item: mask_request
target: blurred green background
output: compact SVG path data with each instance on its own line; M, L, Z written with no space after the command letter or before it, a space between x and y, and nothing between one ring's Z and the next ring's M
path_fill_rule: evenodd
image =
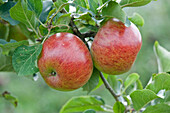
M48 87L40 76L37 82L35 82L25 77L19 77L13 73L0 73L0 93L7 91L11 92L13 96L17 97L19 102L18 107L14 108L14 106L2 98L0 98L0 113L58 113L62 105L73 96L84 95L88 92L83 92L81 88L77 90L69 92L63 92L54 90ZM118 77L125 78L130 73L134 72L138 73L143 84L145 86L153 73L157 73L157 63L156 58L154 54L153 47L155 40L159 41L160 45L161 45L170 51L170 21L169 23L170 17L170 0L157 0L159 1L154 1L147 5L142 7L136 8L125 8L125 10L130 17L135 12L136 12L142 15L145 21L144 26L140 30L142 35L143 41L142 48L132 69L127 73ZM103 84L100 88L90 93L90 95L99 95L105 100L106 104L114 105L114 100L110 93L104 88Z

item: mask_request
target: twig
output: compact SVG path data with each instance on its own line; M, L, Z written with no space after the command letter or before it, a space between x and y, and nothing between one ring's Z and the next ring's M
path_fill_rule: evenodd
M89 31L91 32L83 34L81 35L84 35L85 39L87 37L93 37L94 38L96 34L96 32Z
M120 101L118 99L118 97L114 91L111 87L108 82L105 78L101 72L100 71L100 76L105 86L109 91L115 99L116 101Z
M83 42L85 42L85 38L84 35L82 35L75 24L73 20L74 20L74 19L73 15L71 18L70 25L72 27L73 31L73 33L79 37Z
M42 45L48 37L51 31L51 29L48 29L48 33L44 39L43 38Z

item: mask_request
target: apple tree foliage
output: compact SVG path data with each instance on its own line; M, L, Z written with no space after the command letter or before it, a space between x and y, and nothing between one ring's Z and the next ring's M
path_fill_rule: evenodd
M59 32L68 32L77 35L88 47L88 43L92 42L95 35L99 28L104 22L113 17L118 19L123 22L127 26L129 26L131 21L139 27L142 27L144 23L142 16L134 12L134 15L127 15L123 9L127 7L138 7L146 5L154 0L123 0L119 1L113 0L52 0L54 1L46 0L0 0L0 72L14 72L18 74L18 76L35 76L35 73L39 72L36 62L39 55L42 49L42 43L50 36ZM76 112L91 113L95 113L99 111L104 112L125 113L130 112L159 113L169 113L170 109L170 52L155 42L154 50L158 63L158 67L159 73L153 75L150 81L146 87L143 87L139 77L141 76L136 73L131 74L123 81L115 76L111 76L103 73L104 81L100 76L100 72L94 67L93 73L89 81L82 87L88 94L98 88L104 83L107 89L112 92L116 101L113 98L114 106L106 105L104 101L100 96L92 95L73 97L61 107L60 113ZM0 98L3 98L9 101L16 106L19 101L8 92L4 92L0 94ZM126 90L130 88L130 92ZM162 91L162 96L159 95ZM110 84L109 87L106 85Z

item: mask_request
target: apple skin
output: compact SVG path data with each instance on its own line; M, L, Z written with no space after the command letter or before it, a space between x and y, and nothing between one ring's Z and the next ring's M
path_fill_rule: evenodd
M40 73L47 84L51 87L57 90L65 91L69 91L77 89L84 85L88 81L91 76L93 69L93 64L90 52L89 51L85 44L76 36L70 33L58 33L53 35L46 40L43 45L42 51L38 61L38 65Z
M132 23L131 23L130 27L126 27L122 22L114 18L113 18L104 23L104 24L99 30L96 35L92 44L91 49L92 56L94 63L95 67L102 72L112 75L117 75L122 74L130 70L135 60L138 53L141 48L142 42L141 35L137 27Z

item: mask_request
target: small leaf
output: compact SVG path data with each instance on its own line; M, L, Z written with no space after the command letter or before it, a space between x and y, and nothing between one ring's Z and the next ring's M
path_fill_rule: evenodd
M38 24L37 23L36 17L34 12L29 10L28 11L27 3L26 5L25 1L21 0L19 0L17 4L13 7L10 9L10 16L14 19L23 23L28 27L34 29L32 28L36 28Z
M63 9L65 6L70 4L71 3L66 3L61 0L57 0L54 4L57 8L59 11Z
M13 56L12 57L12 63L15 70L18 74L18 76L31 75L37 72L38 72L38 68L35 66L35 62L37 59L41 51L42 47L41 43L40 45L30 46L21 46L17 48L16 49L14 52Z
M143 6L151 2L153 0L121 0L120 4L122 8L125 7L136 7Z
M114 17L118 19L124 23L125 23L126 19L126 15L124 11L123 11L118 3L114 1L110 1L108 4L108 6L103 8L102 11L102 15L105 17Z
M97 8L99 7L99 3L98 2L100 1L96 0L88 0L89 6L90 6L90 10L96 14L97 12Z
M0 17L5 20L9 22L11 25L15 25L19 23L19 22L11 18L9 11L15 4L16 3L12 1L8 1L10 2L4 3L4 4L0 6Z
M169 90L165 92L165 97L163 101L166 102L170 102L170 90Z
M34 38L36 37L30 36L33 35L33 33L27 29L27 28L23 23L19 23L19 24L14 26L10 25L9 28L9 33L8 40L13 39L17 41L21 41L29 39L34 39L32 38L36 39ZM31 40L33 41L35 40Z
M130 96L131 98L133 103L134 109L138 111L139 110L147 104L154 99L159 98L153 91L146 89L142 90L137 90L131 93Z
M53 9L49 12L47 19L48 22L50 18L54 13L57 13L56 16L61 12L58 11L60 11L66 6L70 4L71 3L66 3L61 0L58 0L53 4L57 7Z
M62 1L64 0L58 0L53 4L58 8L62 5L66 3Z
M124 96L123 97L125 101L126 101L128 106L131 105L131 102L129 98L128 99L126 95Z
M8 55L11 50L13 50L18 47L22 45L28 45L29 44L27 40L22 40L24 41L15 42L17 41L7 43L3 45L0 44L1 49L2 47L3 53L4 55ZM1 39L0 38L0 40L1 40Z
M14 72L14 70L12 64L12 57L10 56L6 56L2 54L2 50L0 47L0 72Z
M92 90L94 90L98 89L103 83L102 79L99 77L99 82L95 89ZM106 80L108 78L108 74L103 73L103 74Z
M144 112L142 113L169 113L170 111L170 106L167 104L161 103L163 104L159 104L152 106L148 106Z
M138 79L136 82L137 86L137 90L138 89L142 90L143 88L142 82Z
M88 109L92 109L96 111L105 111L104 108L105 103L104 102L102 98L98 96L81 96L79 97L74 97L72 98L61 108L60 113L64 113L75 112L82 112Z
M154 45L154 51L157 59L158 65L158 69L159 73L164 72L170 72L170 52L166 50L166 49L159 45L160 44L156 41Z
M16 41L12 39L11 38L10 42L5 41L7 40L1 39L0 40L0 44L1 46L9 43L15 43Z
M170 86L169 88L170 84L170 74L166 73L161 73L159 74L158 74L154 76L153 77L152 83L149 84L146 88L151 90L155 92L156 94L161 90L165 89L166 90L170 90Z
M76 6L76 7L80 6L86 8L87 8L87 6L85 0L76 0L73 2Z
M52 9L53 2L51 1L43 1L43 7L40 17L41 22L44 23L45 23L46 20L49 13Z
M8 39L9 31L9 24L6 24L0 23L0 39L4 39L7 40Z
M89 80L83 87L83 91L87 91L89 93L98 85L99 81L99 75L100 73L94 66L93 71L93 72L90 79Z
M124 113L125 109L125 106L120 102L116 102L113 107L113 109L114 113Z
M29 9L35 13L37 17L39 17L41 13L43 8L43 4L41 0L27 0L27 4Z
M102 0L103 4L109 0Z
M142 16L137 13L134 13L133 16L128 18L128 19L136 25L139 26L143 26L144 24L144 20Z
M118 82L117 77L113 75L109 75L107 79L108 82L115 92L117 92L118 91L120 87L118 87Z
M133 73L129 75L126 79L124 83L124 85L125 87L123 92L132 84L136 82L139 78L139 75L137 73Z
M12 103L16 108L18 104L18 100L13 96L10 96L12 95L8 92L6 91L2 93L2 97L5 97L3 98L11 103Z
M77 15L76 14L76 19L81 19L81 23L93 25L95 26L96 24L97 23L93 20L92 15L88 12L84 13L81 14ZM85 22L84 23L84 21L85 21Z
M89 109L83 112L84 113L96 113L96 111L92 109Z
M56 22L55 24L58 25L68 25L70 23L71 17L70 18L71 13L67 13L69 14L65 14L59 17Z

